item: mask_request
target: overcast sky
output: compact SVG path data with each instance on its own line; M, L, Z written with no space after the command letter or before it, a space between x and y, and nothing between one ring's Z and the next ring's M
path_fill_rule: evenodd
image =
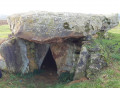
M120 13L120 0L1 0L0 3L0 14L5 14L9 15L11 14L25 12L37 10L43 11L58 12L73 12L88 13L103 14L116 13Z

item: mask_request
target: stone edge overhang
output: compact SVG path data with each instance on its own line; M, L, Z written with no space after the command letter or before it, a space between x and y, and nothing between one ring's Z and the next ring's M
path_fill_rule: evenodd
M29 37L28 38L24 38L24 37L19 35L19 33L13 35L16 37L17 37L30 41L43 44L45 43L49 43L62 42L67 39L72 38L77 38L75 39L80 38L87 36L82 33L77 32L79 33L76 35L70 35L62 37L62 36L51 38L47 38L43 39L45 38L42 39L42 38L38 41L37 39L33 39ZM36 13L41 14L42 13L49 14L47 13L52 14L56 14L54 15L62 14L60 15L69 14L73 14L71 15L76 14L74 15L79 14L83 15L96 16L102 16L111 17L111 18L115 16L116 16L116 19L118 14L105 15L101 14L100 15L98 14L89 14L75 13L71 13L67 12L69 13L65 12L65 13L60 12L56 13L52 12L43 12L45 11L41 12L37 11L38 12L32 11L34 12L25 13L24 16L31 15L35 15ZM111 24L109 28L105 28L107 29L103 31L108 31L108 30L113 28L118 25L119 22L115 21L117 22L111 26ZM14 16L18 17L24 13L20 13L22 14L15 14L11 16L8 17L8 19L11 17L15 18L14 17ZM8 23L10 26L9 20ZM81 35L78 35L79 34Z

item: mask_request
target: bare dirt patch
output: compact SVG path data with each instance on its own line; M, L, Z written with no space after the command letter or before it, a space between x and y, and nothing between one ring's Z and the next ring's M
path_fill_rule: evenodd
M56 72L49 70L47 71L46 71L40 74L34 76L33 79L35 82L40 82L48 84L54 84L58 82L58 76Z

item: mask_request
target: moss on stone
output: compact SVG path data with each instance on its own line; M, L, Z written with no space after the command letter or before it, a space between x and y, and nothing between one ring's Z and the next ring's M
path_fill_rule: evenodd
M16 37L12 37L11 40L11 44L14 44L16 41Z
M89 24L88 22L85 26L85 31L88 32L90 31Z
M69 23L67 22L66 21L63 25L64 28L67 29L71 30L70 26L69 28Z
M104 33L105 35L105 31L101 31L96 33L98 36L98 38L105 38Z
M30 62L29 61L30 72L32 72L36 69L38 69L38 66L37 66L35 58L36 58L36 54L35 43L27 41L26 40L27 52L27 56Z

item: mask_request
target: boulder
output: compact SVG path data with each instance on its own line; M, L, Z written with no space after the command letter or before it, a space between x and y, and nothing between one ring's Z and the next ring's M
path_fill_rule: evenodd
M107 66L107 62L105 62L105 58L103 57L99 51L100 51L100 48L98 47L92 48L90 49L86 48L85 44L84 44L81 49L80 55L78 61L77 65L76 63L76 68L74 78L74 80L78 80L85 77L89 79L93 79L99 71L102 71L100 70Z
M90 57L90 55L86 47L83 46L80 53L79 59L77 64L75 73L74 80L78 80L83 77L86 77L86 73L87 75L86 71L87 67Z
M26 55L26 51L27 52L25 44L23 40L19 39L10 39L4 42L0 45L0 53L1 55L4 59L6 63L7 69L12 72L16 72L25 73L28 71L29 67L28 68L29 61Z
M63 43L55 43L51 44L51 46L50 47L54 58L56 62L57 68L57 72L59 75L63 72L67 72L74 73L76 66L76 65L78 61L81 48L81 44L80 41L78 46L76 42L76 44L71 42L65 42Z
M100 70L107 66L107 62L105 62L103 57L101 57L103 56L99 54L101 53L93 53L95 54L91 54L89 64L88 69L86 69L87 76L86 74L86 76L90 79L94 78L98 72L102 71Z
M22 73L22 74L30 72L35 72L33 71L40 68L45 56L46 56L47 51L48 53L49 45L45 44L44 45L35 43L34 42L30 42L19 38L11 38L13 39L9 39L1 44L0 47L0 64L1 62L0 67L0 69L6 70L11 72L18 73Z
M44 59L47 53L49 48L50 48L49 45L50 44L40 44L32 42L30 42L26 40L24 40L26 45L27 51L27 57L29 60L29 65L30 71L28 72L34 72L34 70L40 69Z
M10 26L10 28L13 34L17 37L25 39L31 41L42 43L60 42L61 41L70 38L79 38L84 36L96 34L98 32L102 31L106 31L114 27L118 24L118 16L117 14L113 15L93 15L89 14L71 13L61 13L43 12L39 12L35 11L37 12L33 12L18 14L16 14L8 17L8 22Z

